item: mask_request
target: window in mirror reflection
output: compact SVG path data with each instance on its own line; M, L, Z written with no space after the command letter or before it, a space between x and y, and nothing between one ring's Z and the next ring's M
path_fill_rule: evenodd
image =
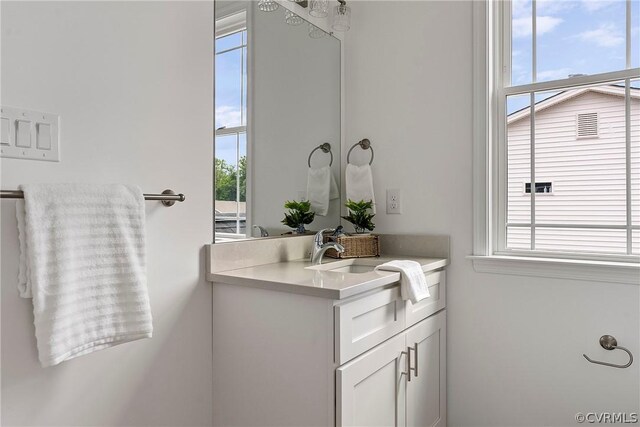
M246 127L247 117L247 45L246 12L242 12L216 20L215 108L215 227L216 241L244 237L246 233L246 191L247 145Z

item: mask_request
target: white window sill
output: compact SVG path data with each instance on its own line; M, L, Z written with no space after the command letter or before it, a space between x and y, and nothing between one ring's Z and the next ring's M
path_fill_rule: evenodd
M502 274L530 276L558 278L588 281L619 283L640 285L640 264L635 263L566 259L511 256L472 256L466 258L473 260L473 264L475 272Z

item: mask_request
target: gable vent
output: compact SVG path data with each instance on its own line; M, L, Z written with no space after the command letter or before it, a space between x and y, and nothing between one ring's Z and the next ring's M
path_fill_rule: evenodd
M581 138L598 137L598 113L594 112L586 113L578 114L577 119L577 138Z

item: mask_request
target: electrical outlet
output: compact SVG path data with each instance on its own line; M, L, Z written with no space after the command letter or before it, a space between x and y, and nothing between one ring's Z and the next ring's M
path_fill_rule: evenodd
M387 189L387 193L386 208L387 214L401 214L402 212L401 194L401 190L397 189Z

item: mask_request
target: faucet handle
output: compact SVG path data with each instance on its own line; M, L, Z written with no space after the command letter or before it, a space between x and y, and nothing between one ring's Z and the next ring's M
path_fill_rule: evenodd
M332 228L324 228L317 232L315 236L315 240L318 244L322 244L323 238L325 232L332 232L336 231Z
M261 237L269 237L269 234L267 230L263 227L259 225L253 225L254 230L255 229L257 229L260 231Z

